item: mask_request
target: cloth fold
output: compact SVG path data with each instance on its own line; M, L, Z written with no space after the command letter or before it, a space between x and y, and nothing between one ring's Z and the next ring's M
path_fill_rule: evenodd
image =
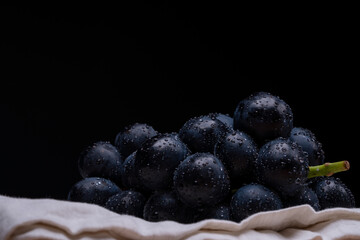
M297 240L312 239L316 240L343 239L360 239L360 208L349 209L345 208L338 208L328 209L316 212L308 205L304 205L273 211L257 213L238 223L230 221L210 219L190 224L183 224L172 221L150 222L133 216L117 214L98 205L51 199L38 199L18 198L6 196L0 196L0 240L46 239L57 240L95 240L131 239L182 240L219 239L223 240L268 239L272 240L287 239Z

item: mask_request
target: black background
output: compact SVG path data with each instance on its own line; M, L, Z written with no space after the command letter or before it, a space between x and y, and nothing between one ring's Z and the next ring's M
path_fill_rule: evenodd
M73 6L19 6L1 7L1 44L0 163L0 194L23 197L46 197L65 199L69 189L80 178L77 168L77 159L81 150L95 141L103 140L112 142L120 128L135 122L146 122L160 132L175 132L191 117L212 112L220 112L232 115L238 102L252 93L259 91L267 91L279 96L291 106L294 114L294 125L311 129L323 145L327 161L349 160L352 168L347 172L337 174L350 188L360 203L360 191L356 185L357 172L360 168L355 141L358 134L358 102L356 82L359 78L357 60L359 55L357 29L352 6L327 5L320 6L256 6L252 8L224 3L146 3L139 0L112 6L99 5Z

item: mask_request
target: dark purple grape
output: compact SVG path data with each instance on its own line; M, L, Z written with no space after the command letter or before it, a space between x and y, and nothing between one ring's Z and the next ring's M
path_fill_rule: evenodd
M310 205L315 211L319 211L321 208L319 202L319 200L315 192L308 186L304 186L293 196L285 196L283 200L284 207L289 207L306 204Z
M125 188L130 189L138 189L139 185L140 185L138 177L134 166L136 151L135 151L131 154L124 160L122 170L121 177L122 175L122 184Z
M174 172L178 165L191 153L185 143L183 143L176 133L162 133L164 134L159 134L148 140L143 143L141 148L137 150L135 157L134 164L135 170L142 186L149 191L164 190L171 188L173 181Z
M91 178L86 178L79 181L72 186L68 194L67 200L72 201L90 203L96 204L101 206L105 206L106 201L112 196L121 192L121 189L113 182L107 179L96 177L89 177Z
M253 171L254 166L258 153L258 148L256 144L251 137L247 134L238 130L231 130L222 137L219 140L215 145L214 154L221 160L228 172L230 179L232 188L236 188L242 185L243 183L248 182L253 180L254 170Z
M145 197L142 193L136 191L130 190L126 190L112 196L108 199L104 207L114 212L121 214L125 214L135 216L141 218L143 218L143 212L145 203L147 199Z
M310 166L314 166L324 164L324 158L325 160L324 152L322 148L322 144L316 139L315 134L308 129L297 127L295 127L291 130L290 135L290 139L297 143L302 147L303 151L307 153L307 156L309 163Z
M230 211L231 221L239 222L248 217L256 213L261 212L276 210L283 208L282 202L279 196L275 191L268 188L260 184L251 183L243 186L236 191L232 197L230 203Z
M258 157L255 164L255 172L258 179L261 183L274 189L284 195L295 195L298 190L306 184L309 168L308 161L300 146L296 143L288 139L282 138L278 138L267 143L260 148Z
M145 203L143 214L143 218L148 221L155 222L170 220L180 222L184 222L183 207L183 203L179 200L174 192L170 191L164 191L166 192L159 191L161 192L154 192Z
M200 153L195 153L189 156L183 161L180 164L176 170L174 176L174 188L180 200L190 207L202 207L211 206L219 203L227 197L230 192L230 182L228 174L223 164L214 154L198 152Z
M257 92L242 100L238 104L233 115L234 123L234 128L247 133L255 139L259 145L261 145L270 140L280 137L288 137L293 126L293 114L289 105L284 101L278 97L266 92Z
M211 219L226 220L230 220L230 213L229 204L227 203L221 203L210 207L198 210L193 210L191 214L194 214L194 217L193 222L197 222L202 220Z
M223 123L229 128L232 129L233 127L233 117L232 117L228 114L219 113L215 113L216 119L220 120Z
M84 149L80 154L78 161L78 167L80 174L83 178L94 177L100 177L109 179L116 183L116 184L121 185L121 178L122 158L119 152L116 147L109 142L99 141Z
M215 144L220 136L224 134L224 133L228 131L228 127L224 123L217 119L217 115L213 113L196 117L190 119L183 125L179 131L179 136L184 143L186 143L189 148L192 152L206 152L213 153Z
M139 148L143 142L158 134L158 132L151 126L147 124L143 123L134 123L125 127L116 135L114 145L118 148L120 153L124 159Z
M337 207L352 208L356 207L355 204L355 199L353 194L349 188L338 178L332 177L320 177L311 185L318 197L321 209L333 208Z
M123 163L121 177L122 175L122 185L125 189L138 191L143 193L146 197L151 191L147 190L141 183L140 179L139 178L137 169L135 166L135 158L137 151L135 151L126 158Z

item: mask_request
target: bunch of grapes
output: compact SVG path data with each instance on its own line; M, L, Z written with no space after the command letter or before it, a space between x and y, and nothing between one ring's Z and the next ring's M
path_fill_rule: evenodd
M79 172L83 179L73 185L68 194L68 200L97 204L117 213L131 215L153 222L169 220L185 223L191 223L206 219L221 219L239 222L251 215L259 212L275 210L298 205L308 204L316 211L328 208L338 207L355 208L354 196L347 186L338 178L332 177L333 173L349 170L349 161L326 162L322 145L316 138L313 132L305 128L293 126L293 114L289 105L279 97L266 92L257 92L240 101L236 107L232 116L221 113L212 113L194 117L185 122L178 132L160 133L147 123L134 123L123 128L116 136L113 143L106 141L96 142L82 151L78 161Z

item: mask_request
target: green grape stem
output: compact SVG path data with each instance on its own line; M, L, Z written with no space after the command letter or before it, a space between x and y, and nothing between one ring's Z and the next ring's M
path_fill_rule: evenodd
M330 162L328 162L321 165L314 166L310 166L309 168L309 172L307 178L310 178L322 176L330 176L336 173L349 170L350 168L350 163L347 161L341 161L337 162L328 163Z
M333 162L331 163L328 162L321 165L314 166L310 166L307 178L309 179L310 178L324 176L330 176L334 174L335 173L346 171L350 169L350 165L349 161L344 160L344 161ZM232 194L234 194L237 190L238 189L232 189Z

